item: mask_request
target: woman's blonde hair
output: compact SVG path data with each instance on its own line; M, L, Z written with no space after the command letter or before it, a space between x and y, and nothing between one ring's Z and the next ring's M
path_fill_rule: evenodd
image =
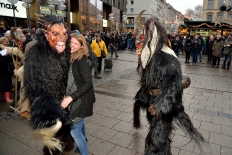
M71 57L70 62L73 63L75 59L76 61L76 59L80 60L84 54L87 58L89 55L89 53L85 37L81 34L78 34L74 33L76 34L71 34L71 38L75 38L76 40L80 42L80 43L83 47L79 49L79 50L72 53L71 52Z
M1 37L0 40L0 44L2 44L2 42L7 41L9 44L9 40L5 37Z

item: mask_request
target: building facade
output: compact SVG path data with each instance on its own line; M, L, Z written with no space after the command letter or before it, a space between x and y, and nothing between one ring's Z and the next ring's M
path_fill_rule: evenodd
M165 25L165 29L167 30L167 33L177 33L177 29L179 24L183 24L184 22L184 15L183 15L175 9L168 3L167 4L166 0L148 0L144 1L138 0L127 0L126 10L128 11L126 13L127 17L127 21L126 26L128 31L134 31L136 28L135 24L136 18L138 15L142 10L146 10L143 14L141 21L143 23L144 23L151 17L153 17L159 20L161 24Z
M202 20L205 21L210 21L215 22L215 20L219 18L219 19L222 18L232 18L232 11L227 12L227 11L220 12L219 10L220 6L224 5L222 4L228 5L226 6L232 5L232 0L204 0L203 3L203 7Z
M31 27L37 28L37 24L38 20L35 14L45 14L43 15L57 14L64 22L69 30L73 30L78 29L79 31L86 30L90 30L90 29L98 31L98 30L103 31L110 31L111 25L113 30L117 29L122 31L123 27L122 15L125 14L126 8L126 0L66 0L64 4L67 8L64 10L60 10L58 9L54 10L50 10L48 6L47 0L33 0L30 4L30 15ZM12 6L7 0L0 0L1 7L0 12L0 27L7 27L5 26L14 27L14 22ZM27 18L26 9L22 7L22 1L18 1L15 5L17 8L16 17L15 15L16 21L18 27L27 28ZM109 16L112 12L115 20L109 21Z

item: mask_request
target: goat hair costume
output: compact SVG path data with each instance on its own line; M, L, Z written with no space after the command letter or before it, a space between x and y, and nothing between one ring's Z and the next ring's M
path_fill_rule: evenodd
M141 64L143 69L141 77L141 88L137 93L135 97L134 110L134 128L140 128L139 114L140 108L145 110L149 110L150 105L155 110L155 114L151 114L151 113L147 111L147 118L149 122L150 126L149 132L146 138L145 143L145 155L171 155L171 140L170 138L173 127L174 122L190 135L192 139L197 140L197 139L202 140L204 139L201 135L193 126L188 115L185 113L184 108L182 104L182 96L183 92L182 77L181 65L176 55L167 45L168 40L167 36L166 31L160 23L153 18L151 18L145 23L144 27L140 25L139 19L142 13L141 11L137 19L137 30L138 30L136 43L138 52L141 52Z
M31 47L28 51L25 56L24 73L24 83L25 95L29 100L31 108L31 124L33 129L39 131L40 134L42 134L45 146L43 150L44 154L62 154L62 150L67 151L71 150L74 146L74 142L70 134L70 126L68 117L66 111L62 108L60 104L65 94L67 83L68 74L70 63L70 53L69 44L69 38L66 30L62 22L58 17L50 15L46 16L39 15L39 25L42 32L37 34L37 43Z

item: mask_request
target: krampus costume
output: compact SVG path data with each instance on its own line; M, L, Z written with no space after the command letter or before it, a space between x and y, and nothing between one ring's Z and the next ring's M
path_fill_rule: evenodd
M201 135L193 126L188 115L185 112L182 103L183 86L186 87L182 83L182 76L181 65L177 57L173 51L167 45L168 41L167 35L165 30L161 24L153 18L151 18L145 23L144 28L138 21L137 25L138 31L136 45L137 43L137 50L140 50L141 54L141 63L143 70L141 78L141 88L137 93L135 97L134 112L134 127L138 128L140 127L139 114L140 108L147 110L147 118L149 122L150 126L149 132L146 138L145 143L145 155L171 155L171 148L170 144L171 142L170 138L173 127L174 122L190 135L194 139L204 140Z
M55 16L45 16L39 15L39 26L43 32L36 35L38 42L33 46L29 49L25 56L24 75L24 86L26 98L28 98L30 103L31 109L31 122L32 128L38 131L43 136L44 144L45 145L43 149L44 154L62 154L62 150L67 151L71 150L74 146L74 142L70 134L70 127L69 120L65 111L60 104L65 94L67 84L67 80L69 68L70 58L69 41L67 31L64 26L61 20Z

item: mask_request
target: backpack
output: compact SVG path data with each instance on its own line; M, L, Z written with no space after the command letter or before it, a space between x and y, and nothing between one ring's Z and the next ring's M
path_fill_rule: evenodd
M89 51L89 56L87 58L87 62L89 65L92 70L93 68L98 66L98 60L95 53L90 50Z

